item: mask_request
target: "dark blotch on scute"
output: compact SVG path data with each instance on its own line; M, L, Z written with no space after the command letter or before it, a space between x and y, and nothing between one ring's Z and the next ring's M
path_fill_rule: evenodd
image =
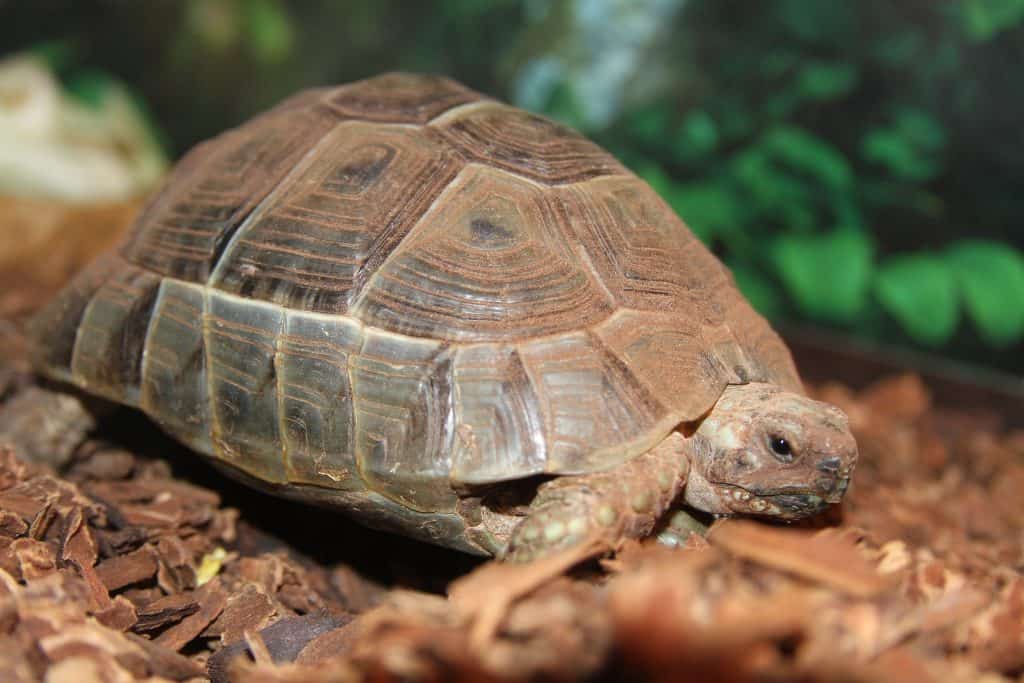
M328 189L345 194L358 194L364 191L373 184L388 166L395 154L394 150L381 145L362 149L357 152L358 158L337 170L326 185Z
M482 246L501 247L505 247L512 243L515 237L515 233L484 218L474 218L471 222L470 227L473 242Z

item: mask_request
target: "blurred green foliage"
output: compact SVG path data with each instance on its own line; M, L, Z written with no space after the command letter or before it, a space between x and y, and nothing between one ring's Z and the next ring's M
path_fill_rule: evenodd
M812 320L868 337L908 343L987 358L1003 349L1003 365L1019 371L1024 330L1024 264L1021 235L1024 207L1013 187L1024 180L1024 138L1017 131L1005 138L1003 129L980 130L994 109L1005 107L1024 114L1022 94L998 90L1002 80L985 69L1007 70L1024 39L1024 0L963 0L943 5L876 1L849 4L769 0L755 8L738 2L697 0L689 4L680 26L684 75L658 99L624 111L610 128L586 131L625 158L732 268L741 288L761 311L777 320ZM557 115L574 110L572 83L566 83L549 111ZM1018 158L995 168L987 153L1015 143Z
M1024 125L1024 97L1015 65L1024 63L1024 0L863 0L853 4L808 0L633 0L438 0L434 2L293 0L188 0L178 3L67 2L67 12L21 11L18 41L64 38L59 60L97 65L133 84L151 105L177 153L303 86L351 80L394 68L447 73L478 89L533 107L576 127L615 153L650 183L726 263L753 304L775 321L819 323L872 339L940 349L945 353L1024 372ZM68 81L87 100L91 80Z
M961 17L968 36L974 41L985 41L990 39L998 32L1005 29L1017 27L1024 18L1024 2L1020 0L965 0L960 6Z
M186 5L183 30L178 34L175 48L181 52L177 59L187 60L189 51L197 46L211 53L227 54L238 50L249 55L258 63L270 64L280 62L288 58L293 48L294 29L290 15L286 7L276 0L187 0Z

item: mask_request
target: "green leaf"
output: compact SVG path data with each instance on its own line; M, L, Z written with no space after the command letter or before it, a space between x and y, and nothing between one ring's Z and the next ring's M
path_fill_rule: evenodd
M801 69L797 82L797 88L804 97L811 100L826 101L840 98L848 94L855 86L858 74L856 66L846 63L834 63L812 60Z
M784 172L774 165L771 156L760 146L755 145L740 152L731 162L730 169L745 191L756 213L771 216L778 216L783 223L791 228L812 228L817 222L813 206L812 188L808 187L806 183Z
M921 182L931 179L941 170L941 154L946 142L946 131L933 117L924 112L909 108L903 108L894 114L892 123L888 126L868 130L861 143L861 153L866 160L885 166L894 175L902 179L914 182Z
M657 147L663 146L669 138L670 111L668 107L660 104L654 104L636 110L630 113L625 121L625 128L631 137L642 144Z
M706 111L698 110L689 113L680 125L673 142L673 156L680 161L690 161L704 157L714 151L719 141L718 129L714 120Z
M741 292L756 310L769 319L776 319L780 318L784 309L781 294L776 284L759 270L745 263L730 261L728 265Z
M868 161L887 167L890 172L897 176L913 180L925 180L933 175L937 170L935 166L927 161L919 158L910 141L890 129L873 129L866 134L861 145L862 155Z
M742 220L737 209L738 203L735 197L722 185L712 182L697 182L684 184L676 184L664 189L662 195L665 200L703 242L709 244L714 237L727 234L738 226Z
M772 249L772 259L778 275L800 310L809 317L825 321L842 323L851 322L860 312L866 303L873 274L873 245L869 236L863 230L839 229L823 235L784 234L778 237Z
M252 51L256 58L266 63L280 62L290 54L294 40L294 31L291 19L286 8L276 0L249 0L246 9L247 32L251 42Z
M836 100L850 93L856 85L858 74L856 64L809 59L805 56L782 53L792 57L792 61L777 65L779 54L770 51L764 58L761 70L776 82L762 109L771 119L779 121L788 120L800 107L808 102L823 102Z
M735 142L744 141L762 126L755 116L753 108L746 97L734 92L719 93L717 98L718 104L714 112L720 138L725 142Z
M848 189L852 185L853 173L844 155L836 148L819 138L800 128L789 126L779 126L767 132L762 141L763 146L777 159L793 168L813 176L834 190L841 191Z
M781 49L776 49L768 51L762 55L759 61L760 71L766 76L770 78L779 78L794 68L800 62L800 55L789 50Z
M811 0L781 0L774 11L787 29L798 38L807 42L820 43L833 42L842 37L852 35L861 11L856 3L823 2Z
M909 107L902 107L895 114L895 128L921 149L931 152L940 151L944 146L947 138L945 130L942 125L934 116L925 111Z
M866 229L864 215L863 217L862 209L857 197L851 193L849 194L838 195L833 202L832 206L835 216L835 220L834 224L836 228L848 229L858 231Z
M952 270L944 260L936 256L922 253L888 258L879 266L875 283L875 292L884 310L894 317L912 338L923 344L940 345L949 340L955 331L959 318L959 302L956 281Z
M921 28L910 26L895 26L892 34L879 37L874 45L869 47L876 57L888 67L901 69L921 58L929 43L925 33Z
M744 192L743 201L759 219L780 223L791 229L809 231L826 222L835 226L835 219L853 191L853 174L844 156L832 146L798 128L785 126L770 129L756 143L745 148L729 162L729 170Z
M961 15L965 30L969 38L978 42L985 42L1001 31L1019 25L1024 19L1024 0L962 0L961 8Z
M109 75L97 69L85 68L74 71L68 78L64 85L65 91L70 95L89 107L99 110L112 88L118 87L114 79Z
M1019 341L1024 335L1024 255L1010 245L997 242L980 240L963 240L948 249L946 257L959 283L966 309L981 335L987 342L996 347L1004 347Z

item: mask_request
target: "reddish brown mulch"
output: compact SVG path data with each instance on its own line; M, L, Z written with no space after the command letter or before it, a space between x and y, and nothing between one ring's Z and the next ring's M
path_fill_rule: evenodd
M480 565L457 555L350 527L334 515L246 492L211 473L144 421L123 412L105 418L91 439L82 440L91 418L40 393L16 357L0 368L0 440L15 443L0 452L0 680L90 683L147 680L285 681L432 680L969 681L1024 680L1024 432L1002 430L994 419L940 411L914 376L892 377L856 395L841 386L822 386L815 393L842 406L850 415L862 452L855 483L841 508L796 529L735 520L716 523L706 539L692 536L686 548L669 550L650 543L625 545L617 555L548 577L547 566ZM15 325L6 325L10 349L20 348ZM48 465L30 464L21 457L29 452Z

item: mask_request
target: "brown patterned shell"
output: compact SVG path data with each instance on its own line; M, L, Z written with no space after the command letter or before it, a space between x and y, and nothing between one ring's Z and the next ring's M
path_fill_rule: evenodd
M611 466L648 449L678 424L708 412L727 383L769 381L799 391L799 381L785 345L739 295L729 274L648 186L593 143L556 123L484 97L446 78L391 74L343 86L300 93L255 119L191 150L144 212L123 248L88 268L37 320L44 372L126 404L138 406L184 443L287 492L307 486L354 509L372 500L388 514L450 512L455 507L454 485L496 482L541 473L575 473ZM434 535L452 534L441 522Z

